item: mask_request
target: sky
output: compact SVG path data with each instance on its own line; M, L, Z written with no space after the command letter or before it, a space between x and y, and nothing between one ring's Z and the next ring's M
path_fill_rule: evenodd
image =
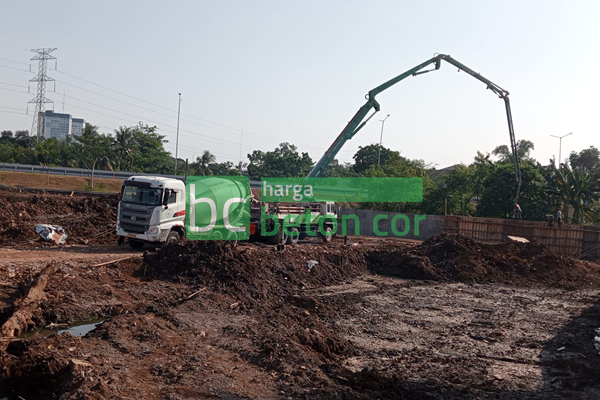
M595 0L561 1L374 1L218 1L184 0L175 2L153 1L52 2L0 0L3 17L0 26L0 130L31 129L33 107L26 104L34 97L35 83L28 89L31 48L56 47L57 71L50 62L48 75L57 81L48 84L47 97L54 101L54 110L83 118L107 133L140 122L156 125L169 142L165 148L175 153L178 96L181 92L179 157L192 159L206 149L216 154L217 162L247 160L246 155L256 149L270 151L282 142L293 143L316 162L362 105L369 90L432 57L436 53L448 54L510 92L516 138L531 140L536 146L532 156L545 165L559 153L559 140L549 135L574 134L562 140L562 158L590 146L600 147L598 113L600 86L600 2ZM490 152L498 145L510 144L503 102L480 82L444 63L439 71L408 78L377 96L382 109L338 154L339 161L350 162L358 147L380 142L381 121L387 114L382 144L412 159L420 159L439 168L472 161L477 151Z

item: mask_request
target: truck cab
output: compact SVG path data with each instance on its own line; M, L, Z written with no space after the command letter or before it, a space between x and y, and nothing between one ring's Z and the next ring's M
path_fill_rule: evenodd
M134 248L140 248L147 243L158 245L166 243L177 242L185 237L185 185L183 181L171 178L147 176L134 176L129 178L124 182L121 192L121 197L118 208L118 218L116 232L118 236L126 237L130 246Z

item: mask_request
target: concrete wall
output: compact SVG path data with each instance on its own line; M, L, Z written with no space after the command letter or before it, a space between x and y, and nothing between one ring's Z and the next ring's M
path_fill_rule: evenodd
M424 220L419 221L419 230L418 235L415 235L415 214L385 212L372 210L350 209L341 209L340 214L342 216L357 215L359 222L359 232L360 236L377 236L374 231L374 220L377 215L384 215L388 218L380 218L378 222L378 229L383 232L388 232L390 237L396 237L392 230L392 219L397 215L405 215L408 219L410 225L408 234L399 237L410 239L424 240L432 236L442 233L444 222L444 217L435 215L427 215ZM347 235L355 235L355 224L353 219L347 219ZM396 231L403 232L406 227L405 219L399 217L396 221ZM338 235L342 235L341 226L338 229Z

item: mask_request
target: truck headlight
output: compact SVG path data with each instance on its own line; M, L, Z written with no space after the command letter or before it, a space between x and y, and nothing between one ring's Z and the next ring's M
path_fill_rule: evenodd
M150 234L154 234L158 233L159 229L158 227L156 227L148 229L147 233Z

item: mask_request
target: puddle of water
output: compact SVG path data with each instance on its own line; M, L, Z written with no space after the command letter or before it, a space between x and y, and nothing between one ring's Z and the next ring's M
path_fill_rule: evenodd
M24 332L20 335L20 338L25 339L29 339L41 337L48 337L55 334L63 334L69 332L76 337L80 337L84 336L95 329L105 321L101 320L95 320L89 321L80 321L69 327L64 329L51 329L43 328L36 330Z
M68 332L70 332L73 336L78 337L85 336L87 333L92 331L98 327L103 321L98 321L100 322L82 324L73 326L67 329L63 329L58 331L58 334L62 334Z

